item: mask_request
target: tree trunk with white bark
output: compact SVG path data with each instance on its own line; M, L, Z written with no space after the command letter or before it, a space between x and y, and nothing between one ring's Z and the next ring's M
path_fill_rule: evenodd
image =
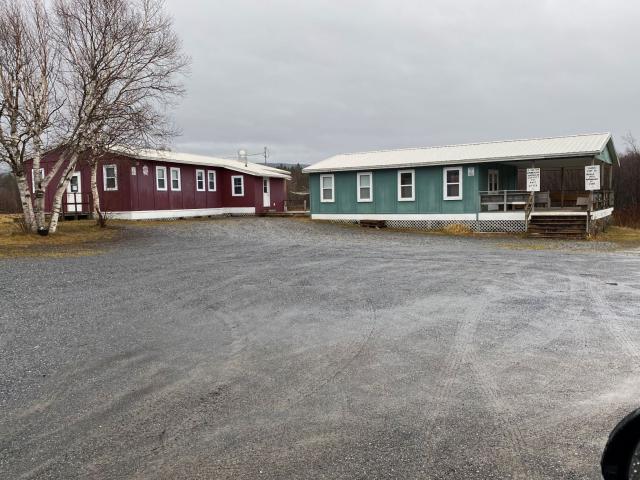
M23 211L25 225L32 231L35 227L34 213L31 196L31 192L23 170L16 171L16 179L22 207Z
M51 218L49 224L49 233L55 233L57 230L59 219L62 207L62 200L68 186L72 173L74 172L77 161L77 155L73 155L70 159L64 170L57 186L53 201Z
M90 179L91 186L91 206L92 218L97 220L100 218L101 210L99 192L97 183L98 159L91 159L91 181Z
M38 134L34 140L35 148L33 161L33 165L34 201L34 208L35 226L38 231L46 230L45 207L45 192L48 182L41 174L41 161L42 143Z

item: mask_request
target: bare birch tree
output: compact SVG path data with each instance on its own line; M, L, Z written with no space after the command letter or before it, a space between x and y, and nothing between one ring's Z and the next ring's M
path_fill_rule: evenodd
M55 231L63 193L75 165L81 158L86 158L91 167L92 212L99 215L101 211L97 179L97 170L100 158L115 149L134 148L159 144L175 132L169 126L165 112L168 105L184 92L180 80L190 61L181 53L181 43L173 30L172 21L165 13L163 0L56 0L55 9L59 24L59 40L64 47L63 56L69 71L64 78L64 88L70 95L69 141L65 145L65 156L68 164L54 199L53 214L50 229Z
M0 158L9 164L16 178L26 225L31 229L44 228L44 189L48 180L40 177L40 160L43 149L43 138L51 129L54 116L60 108L52 100L51 81L56 74L55 54L51 42L51 30L45 6L38 0L29 3L0 1ZM25 162L33 158L33 183L36 201L35 215L32 194L28 186Z
M167 120L166 110L183 92L180 80L190 61L182 54L180 41L173 30L172 20L165 13L163 0L56 0L46 4L41 0L35 0L31 3L0 0L0 159L8 163L16 176L26 222L30 227L56 232L64 193L79 162L86 161L91 167L92 212L101 215L97 171L100 158L110 152L162 144L174 133ZM55 146L61 154L43 179L40 173L40 163L44 150ZM55 188L50 224L45 226L44 199L47 188ZM25 166L27 160L33 160L34 196L28 187ZM59 102L55 91L64 92L64 102Z

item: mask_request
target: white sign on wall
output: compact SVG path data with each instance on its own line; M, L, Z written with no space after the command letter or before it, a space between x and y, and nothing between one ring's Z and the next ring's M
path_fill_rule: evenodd
M467 174L470 178L471 177L475 175L475 168L473 167L468 167L467 170Z
M585 166L585 190L589 191L594 190L599 190L601 185L600 172L600 165L593 165L591 166Z
M540 168L528 168L526 171L526 177L527 191L532 192L536 192L540 191Z

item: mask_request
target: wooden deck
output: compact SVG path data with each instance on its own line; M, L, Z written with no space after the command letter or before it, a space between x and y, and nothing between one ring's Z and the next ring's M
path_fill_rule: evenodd
M531 206L531 211L586 212L605 209L613 207L614 200L613 191L602 190L590 192L584 191L567 191L563 192L555 191L530 192L518 190L499 190L497 191L480 191L479 196L480 212L494 212L523 210Z

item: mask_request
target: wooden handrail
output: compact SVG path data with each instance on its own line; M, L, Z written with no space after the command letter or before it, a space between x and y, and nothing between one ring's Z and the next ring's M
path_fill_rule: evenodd
M529 195L527 201L525 205L525 230L528 231L528 224L530 215L534 208L535 202L535 192L529 192Z

